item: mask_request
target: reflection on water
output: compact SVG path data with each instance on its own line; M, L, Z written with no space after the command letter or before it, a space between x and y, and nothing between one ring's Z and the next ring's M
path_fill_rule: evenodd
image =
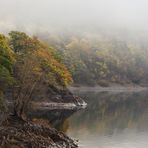
M67 119L63 125L65 128L64 124L68 125L66 133L72 137L80 140L79 141L80 147L89 148L148 148L148 93L144 92L125 93L98 92L100 93L94 92L81 92L75 92L83 97L88 104L88 107L84 110L79 111L74 114L69 118Z
M33 111L35 110L30 110L27 115L28 115L28 118L33 119L40 119L44 120L49 121L50 125L55 128L61 131L66 132L68 128L68 123L66 127L66 119L70 117L75 111L76 113L76 110L71 110L59 109L61 110L57 109L52 109L54 110L39 110L39 111L37 110Z
M79 91L75 92L75 93L84 98L88 105L87 109L77 111L65 110L53 110L38 112L31 113L31 116L35 117L40 118L48 119L51 124L58 129L66 133L70 136L76 139L79 139L79 146L83 148L148 148L148 92L140 92L128 93L124 92L120 93L106 92L95 92Z

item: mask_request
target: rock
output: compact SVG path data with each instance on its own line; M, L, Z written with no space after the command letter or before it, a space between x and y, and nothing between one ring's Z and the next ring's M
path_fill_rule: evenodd
M15 117L16 116L10 116L8 120L0 126L0 147L3 148L27 148L70 148L76 148L78 147L76 143L71 139L63 133L51 128L40 125L30 122L25 121Z

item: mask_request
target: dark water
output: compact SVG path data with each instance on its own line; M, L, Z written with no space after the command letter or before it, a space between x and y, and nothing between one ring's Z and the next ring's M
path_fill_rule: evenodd
M75 93L82 97L88 104L87 108L83 110L76 111L64 110L55 110L38 114L38 117L48 119L53 126L60 130L64 132L75 139L79 139L79 144L80 148L148 148L148 92L139 92L129 93L125 92L121 93L105 92L76 91Z
M102 92L81 92L75 92L83 97L88 104L88 107L84 110L79 111L75 113L69 118L64 122L63 126L66 133L70 136L74 138L79 139L79 143L80 147L85 148L148 148L148 92L126 93L127 92L122 93Z

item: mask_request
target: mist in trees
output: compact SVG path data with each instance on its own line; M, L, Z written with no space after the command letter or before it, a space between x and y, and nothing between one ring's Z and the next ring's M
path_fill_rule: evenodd
M132 35L124 37L122 34L113 35L109 36L108 34L104 33L91 33L73 34L69 33L66 37L66 35L57 34L37 33L40 39L44 40L47 44L51 45L57 49L62 58L63 63L67 66L73 77L75 84L95 86L94 85L108 86L113 83L117 83L123 85L125 84L147 86L148 82L147 76L148 72L148 45L145 40L136 39L138 38Z

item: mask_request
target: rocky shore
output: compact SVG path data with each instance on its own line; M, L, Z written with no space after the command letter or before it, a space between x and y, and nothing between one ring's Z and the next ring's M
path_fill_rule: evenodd
M0 126L0 148L76 148L78 147L77 143L62 132L50 127L49 124L44 125L33 121L28 118L26 118L26 120L21 119L13 115L10 115L6 117L1 112L0 116L2 120L1 119ZM68 90L60 92L54 91L54 93L49 92L50 96L48 96L44 94L44 99L33 99L29 106L28 110L26 112L30 113L35 110L37 114L41 112L42 111L47 112L49 115L48 111L52 110L61 109L68 109L70 113L70 111L81 108L86 107L87 104L81 98L74 95ZM13 114L13 99L12 101L9 93L7 98L8 98L7 102L8 106L8 112Z
M14 116L9 116L9 117L0 127L0 148L76 148L78 147L75 141L70 138L63 133L58 131L55 129L45 126L33 123L34 122L28 122L21 119L19 119Z

